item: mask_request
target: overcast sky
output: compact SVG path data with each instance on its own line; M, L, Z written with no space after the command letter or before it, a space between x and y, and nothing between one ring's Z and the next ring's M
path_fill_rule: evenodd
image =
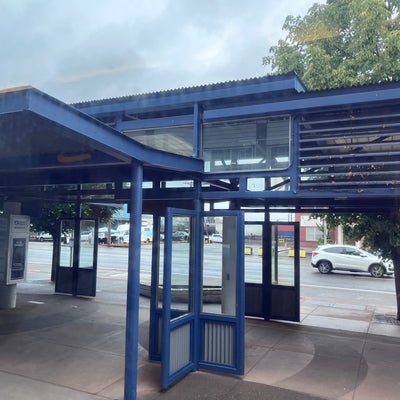
M0 89L26 85L31 85L67 103L86 100L107 98L263 76L270 71L262 64L262 57L268 54L268 48L284 35L281 29L287 15L304 15L316 0L0 0L0 43L1 49L0 78Z

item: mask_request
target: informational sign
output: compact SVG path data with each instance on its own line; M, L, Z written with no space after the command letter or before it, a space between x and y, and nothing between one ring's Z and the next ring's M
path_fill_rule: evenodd
M12 238L11 258L10 269L10 277L9 281L21 280L25 279L26 261L26 254L27 250L26 248L27 242L26 238Z
M11 236L14 236L29 237L29 227L30 221L28 216L22 215L11 215L9 216L10 220L10 232Z
M8 229L0 233L2 233L9 237L4 238L4 244L8 247L2 249L2 252L5 256L6 266L5 264L6 274L6 284L13 284L19 281L25 280L26 276L28 244L29 240L29 232L30 220L28 216L20 215L10 215L4 217L8 223ZM0 264L0 268L4 268L4 264Z

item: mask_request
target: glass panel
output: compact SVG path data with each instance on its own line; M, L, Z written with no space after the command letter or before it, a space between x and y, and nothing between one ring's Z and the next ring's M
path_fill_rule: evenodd
M164 259L164 255L165 223L165 218L161 216L159 221L160 231L160 238L159 243L160 243L158 263L158 267L157 288L157 308L162 309L163 305L163 281Z
M272 240L271 263L271 281L272 285L289 286L294 286L295 270L294 243L294 226L290 225L273 225L271 234Z
M95 228L95 220L80 220L80 241L79 264L79 268L92 269L94 265L94 250Z
M192 156L193 150L193 125L187 126L166 127L155 129L149 129L123 132L124 134L141 143L150 147L164 151L187 156Z
M290 146L290 117L284 117L264 118L237 120L223 121L203 124L203 156L205 163L205 172L221 172L251 170L280 170L288 168L290 163L290 156L289 152Z
M75 220L61 220L61 230L60 253L60 267L68 267L72 268L73 264L73 246L74 236Z
M142 226L141 231L141 244L140 267L140 283L147 286L151 285L152 256L152 249L153 233L154 235L153 229L153 225L149 226Z
M161 181L160 183L160 187L165 188L190 188L194 187L194 181L192 180L187 180L183 181L179 180L180 181L174 180L176 181Z
M291 190L290 187L290 179L291 178L283 176L285 177L271 177L270 182L268 189L272 191L287 191Z
M245 224L245 282L250 283L262 283L262 224Z
M193 265L191 247L191 239L192 217L186 216L174 216L172 221L173 225L172 244L171 271L171 308L174 310L181 310L187 312L192 311L192 282L193 272L191 266ZM172 313L172 318L179 314Z
M265 178L248 178L247 181L247 190L250 191L264 191L266 187L266 185Z
M204 242L203 251L202 286L203 291L202 296L202 312L218 314L236 315L236 281L237 259L237 219L234 215L224 217L214 217L215 229L215 233L209 236L207 241ZM208 223L203 218L203 227Z

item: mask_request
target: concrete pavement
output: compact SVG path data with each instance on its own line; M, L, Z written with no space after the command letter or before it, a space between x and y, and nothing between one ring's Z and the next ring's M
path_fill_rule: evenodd
M301 306L302 320L300 324L248 319L246 323L246 369L243 378L205 372L193 372L166 392L160 392L160 364L147 361L147 340L149 309L149 300L142 297L140 308L140 325L138 399L148 400L213 399L256 399L295 400L318 399L367 400L374 399L389 400L399 398L400 382L398 375L400 368L400 327L395 318L395 309L339 303L303 298ZM98 296L93 299L75 298L54 294L54 286L47 281L32 281L18 285L17 309L0 311L0 398L7 400L21 399L38 400L100 400L123 399L125 314L125 280L99 280Z

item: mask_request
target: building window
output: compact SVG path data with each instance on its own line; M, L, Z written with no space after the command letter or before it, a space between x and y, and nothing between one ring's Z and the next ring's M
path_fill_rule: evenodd
M205 172L217 172L267 170L279 170L288 169L290 162L290 117L284 116L285 117L263 118L240 120L221 121L203 124L203 157L205 164Z
M317 227L306 227L306 241L314 242L318 242L318 241L323 239L323 232Z

